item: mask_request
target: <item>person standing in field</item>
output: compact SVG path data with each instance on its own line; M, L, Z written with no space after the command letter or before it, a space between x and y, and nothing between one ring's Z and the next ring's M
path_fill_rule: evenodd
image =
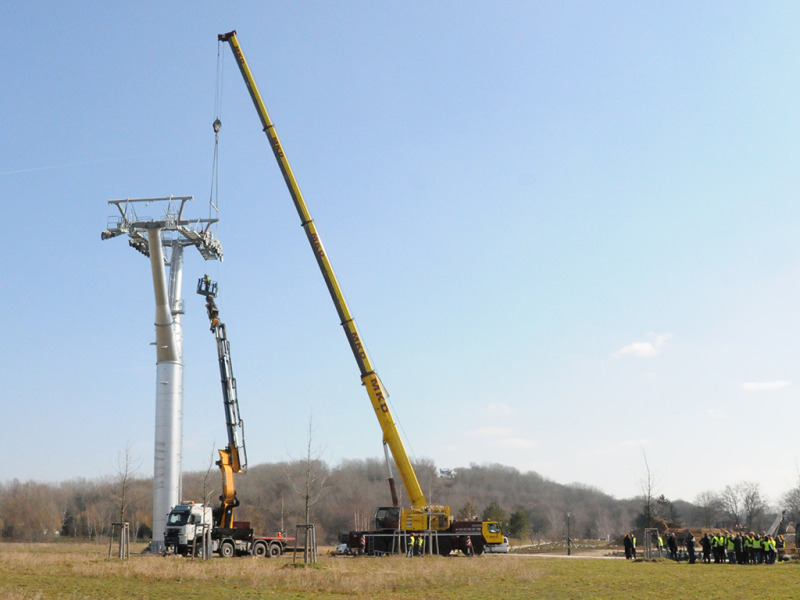
M625 534L623 540L623 544L625 555L626 560L631 559L631 539L629 534Z
M700 545L702 550L702 555L701 559L703 563L710 563L711 549L711 541L708 535L708 533L704 533L700 541Z
M689 564L695 564L696 560L695 557L695 541L693 535L688 532L686 540L686 546L687 552L689 559Z
M677 542L674 533L670 532L668 535L667 543L669 550L670 556L673 560L677 561Z
M734 556L736 564L745 564L744 542L744 538L741 532L737 532L737 533L734 539Z

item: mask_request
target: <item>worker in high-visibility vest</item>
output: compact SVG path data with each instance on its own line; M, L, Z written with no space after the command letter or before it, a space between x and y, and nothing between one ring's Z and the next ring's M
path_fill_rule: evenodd
M754 559L755 564L762 564L764 556L763 555L763 540L756 534L753 539Z
M732 534L728 534L725 539L728 563L731 564L736 564L735 553L735 546L734 537Z
M719 548L720 544L719 539L719 535L714 533L711 537L711 546L714 563L719 563L720 561Z
M776 544L775 539L770 536L767 536L766 547L765 551L766 559L767 564L774 564L776 560Z

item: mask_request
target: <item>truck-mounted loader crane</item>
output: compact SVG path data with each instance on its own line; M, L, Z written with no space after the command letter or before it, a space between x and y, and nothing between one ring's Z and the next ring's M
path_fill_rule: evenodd
M219 459L216 463L222 476L222 490L219 507L213 507L200 503L184 502L172 508L167 521L165 540L167 551L185 555L198 553L204 546L201 542L204 532L209 532L210 550L225 558L237 555L250 555L270 557L281 555L295 538L286 538L282 532L275 536L256 536L249 522L234 521L234 510L240 503L236 493L234 475L243 473L247 467L247 458L244 434L244 425L239 412L238 394L232 366L230 348L225 325L219 318L219 310L214 299L217 294L217 284L206 275L198 280L197 293L206 297L206 307L211 331L215 336L224 404L228 443L225 449L219 450Z

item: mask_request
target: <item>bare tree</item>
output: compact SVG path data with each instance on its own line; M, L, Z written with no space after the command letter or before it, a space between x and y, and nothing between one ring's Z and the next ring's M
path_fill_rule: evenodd
M212 470L216 464L216 455L215 448L212 447L207 468L203 475L202 486L202 495L204 504L208 504L211 502L211 498L214 493L215 489L210 482Z
M129 443L123 451L118 454L117 466L115 480L115 486L117 490L118 511L120 524L125 521L125 516L130 500L129 496L131 483L134 479L136 470L139 464L139 460L133 458L131 445Z
M766 511L767 505L765 499L761 496L759 483L745 481L738 485L742 502L742 510L746 526L748 530L753 530L754 521Z
M743 503L740 486L735 486L727 485L719 497L721 508L731 522L731 525L735 526L740 525L742 521Z
M642 451L645 467L645 476L640 480L640 484L643 495L642 511L640 518L644 527L649 527L653 518L656 516L656 502L654 497L656 492L656 488L657 484L655 478L650 469L646 454L642 446Z
M794 522L800 521L800 485L784 493L781 499L781 507L786 513L787 520Z
M311 517L311 509L324 498L328 496L333 490L332 486L327 485L329 470L327 466L320 458L320 452L315 450L313 446L313 420L309 416L307 445L302 486L297 484L290 476L289 481L296 494L302 498L304 503L304 520L305 529L304 562L315 562L315 556L309 552L317 552L315 548L310 548L310 530L312 526Z
M697 495L694 502L696 509L696 516L705 528L710 528L715 524L717 516L720 510L721 501L718 495L712 491L704 491Z

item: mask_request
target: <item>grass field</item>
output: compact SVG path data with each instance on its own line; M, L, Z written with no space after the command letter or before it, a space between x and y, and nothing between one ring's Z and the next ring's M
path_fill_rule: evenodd
M0 600L81 599L113 600L118 599L274 599L327 598L443 599L474 600L487 598L595 599L623 600L644 599L762 600L774 598L784 600L800 599L800 562L766 566L692 565L664 560L653 562L633 562L615 559L559 558L535 556L431 557L348 558L323 556L315 566L291 566L291 558L267 559L242 558L206 561L169 557L133 555L129 560L107 559L107 546L91 544L0 544Z

